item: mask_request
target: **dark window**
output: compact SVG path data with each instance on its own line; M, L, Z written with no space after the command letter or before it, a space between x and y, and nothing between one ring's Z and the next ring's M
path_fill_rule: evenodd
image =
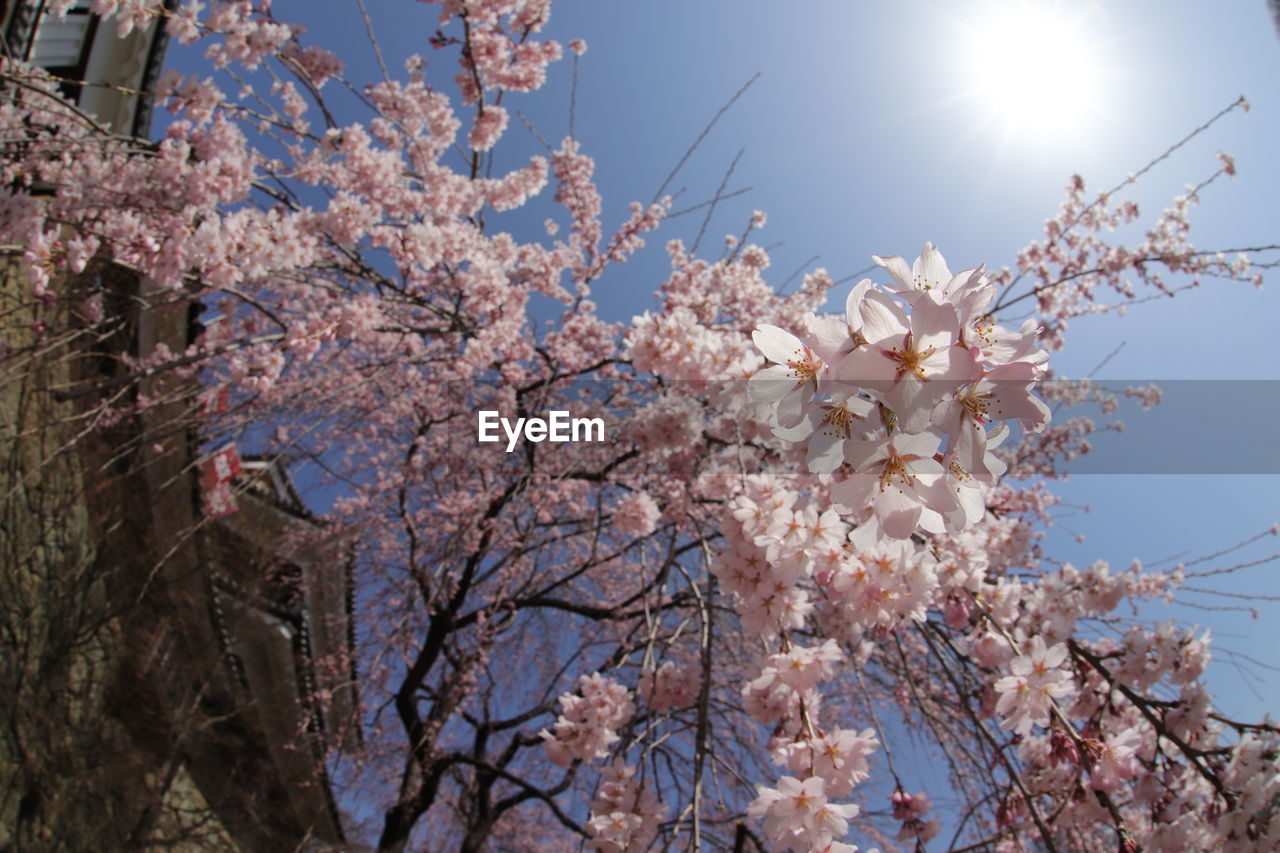
M74 100L78 99L89 57L89 50L97 24L97 17L90 12L90 0L79 0L62 19L47 12L41 16L31 45L30 60L33 64L43 67L53 75L62 79L61 88L67 97Z

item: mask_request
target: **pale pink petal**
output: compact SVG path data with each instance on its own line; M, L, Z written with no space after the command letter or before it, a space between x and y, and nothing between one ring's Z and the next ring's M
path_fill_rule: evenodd
M890 487L879 492L875 499L875 513L886 535L896 539L906 539L914 531L921 512L921 505L915 497L904 492L895 487Z
M923 290L942 290L952 277L941 254L931 242L926 242L919 257L913 266L913 288Z
M864 471L888 459L890 451L890 444L886 438L868 440L854 439L849 440L844 443L844 457L855 471Z
M855 512L861 511L869 505L872 493L880 481L877 475L853 475L832 487L831 494L833 500Z
M940 446L942 437L939 433L929 431L916 434L906 434L900 433L894 436L892 444L896 452L901 456L912 456L932 458Z
M895 255L883 257L872 254L871 259L890 274L901 289L906 290L913 289L912 272L911 268L903 257Z
M783 398L796 387L796 381L790 369L784 365L772 365L758 371L749 378L747 386L749 398L754 402L774 402Z
M845 441L833 432L825 431L818 431L809 441L806 460L809 471L818 474L829 474L835 471L845 460L843 452L843 445Z
M773 325L761 324L752 334L753 342L769 361L782 365L795 361L804 361L806 354L806 347L796 336L785 330Z
M910 323L905 312L892 298L880 291L868 291L859 308L863 323L861 333L868 342L881 343L887 347L901 346L901 339L910 330Z

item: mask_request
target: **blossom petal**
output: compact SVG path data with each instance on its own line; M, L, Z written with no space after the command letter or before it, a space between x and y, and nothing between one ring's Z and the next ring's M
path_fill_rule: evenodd
M855 512L861 511L869 504L873 490L879 482L879 477L872 475L856 474L832 487L831 494L833 500Z
M783 398L789 392L794 389L797 383L790 369L784 365L775 364L758 371L748 379L747 388L749 398L754 402L774 402Z
M941 435L935 432L928 431L915 434L909 434L899 433L893 437L893 446L898 455L906 457L912 456L931 459L938 450L942 439Z
M920 517L922 507L916 498L896 488L887 488L880 492L875 499L875 513L886 535L896 539L906 539L913 532Z
M760 324L752 334L753 342L769 361L782 365L795 361L801 361L805 359L806 346L796 336L779 327L767 324Z
M934 244L926 242L923 247L920 256L913 266L913 288L923 290L936 290L941 292L952 277L943 257Z
M901 345L900 340L910 330L910 323L904 310L886 294L879 291L869 290L859 307L863 322L861 332L866 340L873 343L885 344L889 347Z
M890 274L901 289L908 290L913 289L912 272L911 268L903 257L896 255L883 257L872 254L871 259Z

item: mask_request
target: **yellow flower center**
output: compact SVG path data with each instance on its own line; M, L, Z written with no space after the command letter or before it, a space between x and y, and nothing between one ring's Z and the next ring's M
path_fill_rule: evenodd
M914 348L913 341L913 332L909 332L905 335L902 348L892 348L888 356L898 363L897 374L897 379L901 379L909 373L921 380L926 380L922 364L936 352L936 347L921 351Z

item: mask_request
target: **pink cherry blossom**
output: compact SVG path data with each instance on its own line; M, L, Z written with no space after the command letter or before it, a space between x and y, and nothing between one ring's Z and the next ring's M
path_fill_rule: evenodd
M749 381L748 389L752 399L759 402L776 403L778 421L784 427L796 426L802 416L802 406L817 388L818 379L826 366L822 359L806 344L790 333L778 327L766 324L757 328L752 336L757 347L772 364L755 373Z
M879 439L845 441L845 458L855 472L832 488L832 497L850 509L870 506L885 535L899 539L908 537L918 527L931 532L943 532L942 513L952 510L954 501L949 492L942 486L944 468L934 457L941 443L941 435L931 431L917 434L896 433Z

